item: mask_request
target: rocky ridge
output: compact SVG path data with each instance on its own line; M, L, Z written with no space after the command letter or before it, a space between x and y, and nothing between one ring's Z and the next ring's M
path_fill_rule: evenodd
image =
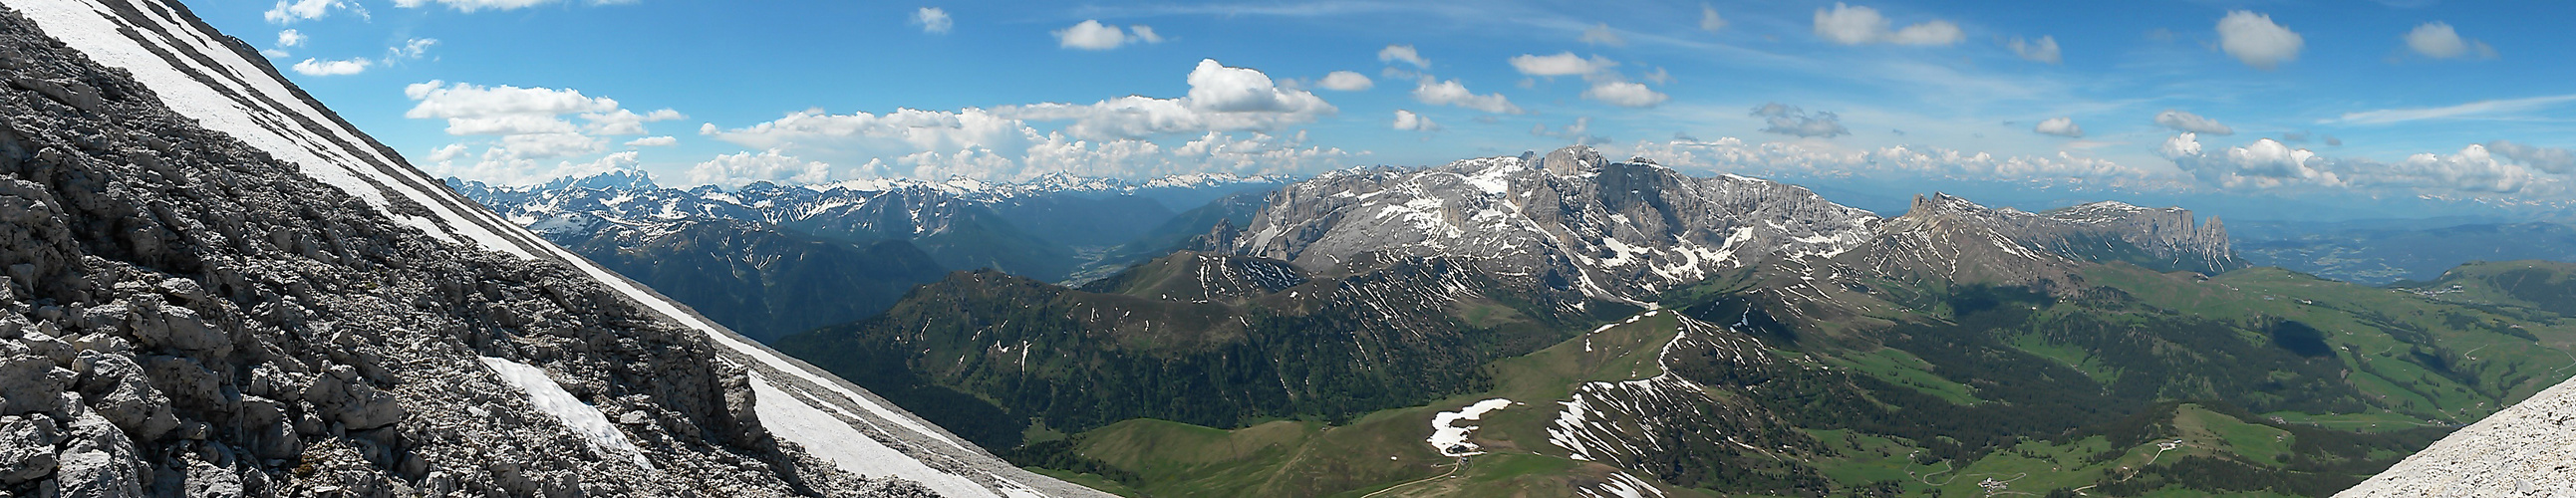
M1424 170L1366 169L1331 173L1278 191L1248 226L1217 236L1226 252L1289 261L1312 271L1334 271L1371 253L1478 258L1485 271L1506 275L1529 275L1554 288L1576 290L1595 297L1629 299L1703 279L1717 271L1773 260L1836 255L1865 241L1879 218L1864 211L1835 204L1797 186L1737 176L1694 178L1644 160L1610 162L1588 147L1576 146L1541 155L1472 159Z

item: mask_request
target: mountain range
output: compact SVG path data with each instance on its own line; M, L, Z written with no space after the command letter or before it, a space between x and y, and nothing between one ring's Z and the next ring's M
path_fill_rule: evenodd
M1023 466L1116 493L1146 496L1531 493L1576 496L1750 493L1801 495L2004 492L2329 494L2353 485L2457 428L2564 381L2576 319L2550 307L2455 301L2253 267L2236 256L2223 224L2186 211L2101 202L2031 214L1938 194L1919 197L1904 215L1884 218L1833 204L1799 187L1740 176L1692 177L1645 160L1610 161L1582 147L1416 169L1366 168L1329 174L1277 190L1251 216L1218 219L1183 250L1073 288L994 272L961 273L915 290L881 316L779 339L778 348L853 379ZM2556 287L2516 287L2529 300Z
M1131 182L1053 174L1013 185L958 178L939 183L895 179L789 186L758 182L735 190L660 188L641 172L613 171L522 187L502 187L450 178L447 186L551 241L654 288L674 290L674 297L726 325L760 340L867 317L883 310L913 286L938 280L948 271L994 269L1047 281L1064 281L1135 260L1121 246L1152 237L1161 226L1217 197L1276 188L1282 178L1204 174ZM1183 242L1162 236L1162 245Z
M7 0L0 16L0 200L0 421L0 496L623 496L1097 496L1097 492L1018 469L842 380L761 346L648 289L546 241L440 185L286 81L254 46L216 31L176 2L153 0Z

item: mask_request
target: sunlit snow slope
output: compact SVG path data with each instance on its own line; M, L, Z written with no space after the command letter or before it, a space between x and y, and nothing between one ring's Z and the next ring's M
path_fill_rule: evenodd
M1019 470L848 383L746 339L653 292L551 244L456 195L295 88L244 44L209 27L181 6L161 0L0 0L41 26L45 33L101 64L123 69L154 91L168 108L260 149L317 180L344 190L405 225L468 248L477 248L576 267L675 322L705 332L711 341L730 349L729 358L754 372L758 413L771 431L856 474L912 478L947 496L1097 495L1089 490Z

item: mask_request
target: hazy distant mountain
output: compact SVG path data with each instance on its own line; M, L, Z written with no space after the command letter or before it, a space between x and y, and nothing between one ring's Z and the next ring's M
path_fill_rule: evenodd
M2529 259L2576 261L2576 226L2549 222L2502 223L2462 223L2458 220L2391 220L2316 224L2260 224L2240 238L2239 253L2253 264L2283 267L2333 279L2376 285L2405 280L2429 280L2456 266L2477 261L2504 261Z

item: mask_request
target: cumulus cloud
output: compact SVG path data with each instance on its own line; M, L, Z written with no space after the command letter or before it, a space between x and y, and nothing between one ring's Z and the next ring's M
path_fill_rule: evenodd
M417 103L405 113L405 118L445 120L447 134L459 136L497 136L477 142L487 147L482 156L485 162L525 162L512 165L478 165L474 168L497 171L501 168L538 167L528 160L580 156L606 151L609 136L646 134L645 123L685 118L678 112L667 108L639 114L623 108L614 99L586 96L578 90L477 85L434 80L405 86L405 95ZM575 124L571 117L581 118L582 124Z
M917 9L908 22L912 25L920 26L924 33L935 34L946 34L952 31L953 25L953 20L947 11L941 8L933 7L922 7Z
M2485 59L2491 59L2499 56L2494 48L2483 41L2468 39L2459 36L2454 27L2444 22L2435 21L2418 26L2402 37L2410 49L2419 54L2436 59L2448 59L2474 56Z
M1391 126L1397 130L1422 131L1434 131L1439 130L1440 126L1428 118L1408 110L1399 109L1394 112L1394 119Z
M677 144L677 138L670 136L653 136L634 139L623 143L624 146L639 147L646 147L673 146Z
M2538 147L2506 140L2496 140L2483 145L2487 150L2511 160L2554 174L2576 174L2576 153L2564 148L2554 148Z
M2196 142L2188 146L2177 147L2169 140L2166 148L2159 151L2175 161L2177 166L2205 182L2225 188L2238 189L2264 189L2292 186L2340 187L2349 185L2342 175L2325 168L2326 162L2309 150L2292 148L2278 141L2266 138L2241 147L2230 147L2206 154L2181 154L2199 148Z
M444 5L460 12L469 13L485 10L507 11L553 3L558 0L393 0L396 6L406 8L417 8L434 5ZM583 3L594 5L628 4L637 0L589 0Z
M1227 67L1212 59L1203 59L1187 77L1191 87L1185 98L1169 99L1129 96L1086 105L1051 103L996 107L992 113L1009 118L1042 121L1073 121L1066 129L1076 137L1092 139L1115 138L1142 138L1164 134L1218 131L1268 131L1288 125L1301 124L1338 112L1336 108L1310 92L1279 88L1263 73L1247 68Z
M1419 68L1428 69L1430 62L1423 58L1412 45L1398 45L1390 44L1377 53L1381 62L1390 63L1401 61Z
M1165 40L1149 27L1144 25L1132 25L1127 31L1115 26L1106 25L1095 20L1086 20L1070 27L1052 32L1058 39L1061 48L1091 50L1110 50L1132 43L1159 43Z
M699 163L691 168L687 174L689 181L698 184L707 184L733 188L764 181L804 184L821 183L833 180L831 166L821 162L806 161L784 154L780 149L771 149L758 153L745 152L718 156L708 161Z
M1457 80L1435 81L1435 78L1423 77L1412 94L1417 101L1434 105L1452 105L1497 114L1519 114L1524 111L1499 93L1478 95L1473 93Z
M2191 132L2183 132L2167 139L2155 150L2157 154L2168 159L2179 159L2198 156L2202 153L2202 146L2197 140L2196 134Z
M645 123L684 119L687 117L673 109L665 108L641 114L625 109L619 109L604 113L586 113L581 116L588 122L582 130L590 134L613 136L646 134Z
M1851 6L1838 2L1830 9L1819 9L1815 12L1813 30L1816 35L1830 42L1845 45L1858 45L1874 43L1888 43L1906 45L1952 45L1964 39L1963 31L1954 23L1943 20L1934 20L1910 25L1891 31L1892 23L1876 9L1863 6Z
M1512 57L1508 61L1517 71L1525 75L1554 77L1552 76L1590 75L1618 66L1617 62L1596 55L1587 59L1567 51L1559 54L1544 56L1525 54Z
M2034 132L2042 134L2074 138L2079 138L2084 136L2083 130L2068 117L2057 117L2042 121L2034 128Z
M1703 3L1702 14L1699 24L1700 29L1713 33L1722 30L1730 24L1719 13L1719 12L1707 3Z
M2179 110L2167 109L2157 114L2153 119L2156 124L2178 131L2201 134L2224 136L2234 134L2233 129L2214 120Z
M279 32L275 44L278 47L294 47L301 46L308 38L295 29L286 29Z
M270 23L285 24L301 21L319 19L325 17L333 10L348 10L362 17L367 17L367 12L360 6L346 0L278 0L273 8L263 13L263 18Z
M2016 55L2022 59L2053 64L2062 64L2062 54L2059 46L2052 36L2043 36L2036 40L2026 40L2020 37L2014 37L2006 44Z
M1255 69L1229 67L1209 59L1190 72L1191 93L1178 98L1124 97L1088 104L1046 103L963 109L952 111L905 109L884 113L829 114L819 109L791 113L777 120L731 129L704 124L700 133L753 150L770 150L832 165L830 177L892 175L932 178L961 175L1000 180L1021 180L1042 172L1062 171L1123 178L1208 171L1263 174L1336 166L1356 155L1336 148L1305 146L1303 133L1270 133L1338 111L1312 93L1280 87ZM1197 138L1180 143L1157 141L1193 135Z
M372 65L373 61L367 59L323 60L308 58L293 65L291 69L297 73L312 76L322 76L349 75L362 73Z
M1851 134L1839 121L1838 116L1831 112L1818 111L1811 114L1798 107L1775 102L1754 108L1749 116L1765 118L1766 127L1759 131L1800 137L1829 138Z
M1639 83L1620 81L1603 81L1595 84L1580 95L1584 98L1619 106L1640 108L1656 106L1668 100L1669 96Z
M2282 63L2295 60L2304 45L2303 37L2284 26L2276 23L2266 14L2239 10L2230 12L2217 23L2216 28L2221 38L2220 46L2223 51L2252 67L2265 70L2275 69Z
M1317 83L1322 88L1339 91L1360 91L1367 90L1373 87L1374 83L1371 79L1359 73L1351 71L1335 71L1328 74Z
M1599 23L1584 30L1578 40L1586 44L1597 45L1624 46L1626 41L1604 23Z
M1772 142L1753 144L1728 136L1706 141L1678 137L1668 142L1641 142L1623 153L1652 158L1669 167L1718 171L1777 178L1895 178L1912 177L2014 182L2047 185L2079 184L2147 189L2170 189L2180 186L2177 179L2122 165L2110 160L2078 156L2063 151L2045 156L2006 156L1941 148L1893 147L1854 150L1810 143Z
M2327 157L2271 139L2260 139L2243 146L2204 150L2192 133L2182 133L2166 141L2156 153L2173 160L2176 166L2206 184L2225 189L2341 189L2447 196L2544 196L2568 194L2568 179L2563 175L2576 168L2576 160L2563 151L2530 147L2505 141L2467 145L2454 154L2418 153L2391 163L2368 159Z
M570 114L602 114L617 111L620 105L613 99L587 97L577 90L544 88L523 88L507 85L491 87L466 83L448 84L440 79L406 86L405 95L418 103L404 115L412 119L446 119L450 135L501 135L575 132L577 128L559 116Z

